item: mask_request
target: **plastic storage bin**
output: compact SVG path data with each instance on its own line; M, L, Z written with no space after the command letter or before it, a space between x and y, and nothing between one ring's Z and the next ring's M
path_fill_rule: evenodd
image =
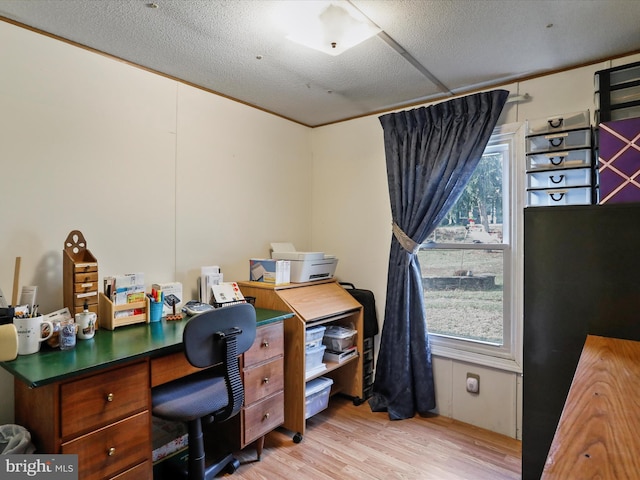
M578 188L569 188L557 190L531 190L527 192L528 199L527 206L550 206L573 205L585 205L592 204L592 191L591 187L582 187Z
M527 175L527 187L531 189L538 188L556 188L574 186L590 186L592 183L592 173L591 168L586 168L553 170L531 173Z
M527 133L530 135L542 134L546 133L570 130L581 128L588 128L590 125L590 115L588 110L584 111L572 113L537 119L527 121Z
M640 85L632 86L611 91L609 95L609 104L612 106L619 105L625 103L632 102L636 102L640 100ZM598 107L600 102L599 97L599 92L596 92L596 104Z
M323 410L327 408L331 387L333 380L326 377L319 377L306 383L305 390L305 419L307 419Z
M354 344L354 341L356 330L354 329L341 326L329 326L324 334L323 340L323 344L327 346L328 349L335 351L342 351L350 347Z
M327 327L321 326L317 326L308 328L305 333L305 349L308 350L315 348L321 345L322 341L326 328Z
M305 361L306 359L305 367L305 371L309 372L320 367L322 365L322 361L324 353L326 346L322 345L318 345L317 347L311 348L305 350Z
M527 171L540 170L545 170L555 168L586 167L591 167L593 164L593 158L591 149L574 150L550 153L527 154Z
M631 106L623 108L615 109L610 111L610 117L609 121L623 120L626 119L640 117L640 105L634 105L636 106Z
M529 153L573 149L582 149L591 147L591 129L583 129L581 130L570 131L545 135L531 136L526 138L526 151Z
M604 70L599 71L595 73L595 87L598 91L601 87L610 86L614 86L634 81L640 80L640 61L632 64L620 66ZM600 79L601 76L605 77L606 81L601 84Z

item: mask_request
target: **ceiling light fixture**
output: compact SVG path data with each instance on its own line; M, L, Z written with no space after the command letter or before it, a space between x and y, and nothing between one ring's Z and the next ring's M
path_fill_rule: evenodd
M334 1L309 1L287 2L287 10L280 19L286 22L286 29L288 33L286 38L299 44L336 56L378 34L382 30L348 2L340 0Z

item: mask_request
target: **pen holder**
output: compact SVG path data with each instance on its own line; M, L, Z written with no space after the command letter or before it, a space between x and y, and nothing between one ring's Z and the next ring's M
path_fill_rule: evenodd
M163 312L163 302L149 301L149 322L157 322L161 320Z

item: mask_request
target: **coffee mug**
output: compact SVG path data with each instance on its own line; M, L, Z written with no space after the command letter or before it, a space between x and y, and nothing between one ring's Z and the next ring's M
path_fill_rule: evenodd
M40 343L50 338L53 333L53 326L51 322L47 320L43 320L43 316L40 315L35 317L19 318L14 318L13 322L16 328L18 336L18 355L26 355L36 353L40 350ZM43 338L43 326L48 325L47 334Z
M95 327L97 319L96 313L87 311L75 314L75 321L78 326L77 335L77 339L90 339L94 336L95 332Z

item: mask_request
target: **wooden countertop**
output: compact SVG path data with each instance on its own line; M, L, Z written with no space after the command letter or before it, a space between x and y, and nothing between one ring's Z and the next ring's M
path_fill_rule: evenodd
M562 414L547 459L541 480L588 479L611 480L637 478L640 467L640 378L640 342L589 335L586 340Z

